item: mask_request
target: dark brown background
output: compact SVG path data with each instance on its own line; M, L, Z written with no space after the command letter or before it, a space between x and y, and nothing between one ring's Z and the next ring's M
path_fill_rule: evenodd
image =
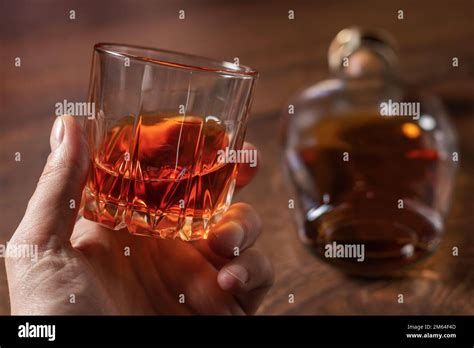
M1 83L0 244L9 239L21 217L49 152L49 133L54 117L54 103L64 100L83 101L87 91L92 44L102 41L136 44L187 52L229 61L238 56L242 64L257 68L261 74L247 137L262 150L264 165L257 179L239 195L238 199L251 202L264 217L265 231L258 244L271 258L276 268L276 283L259 312L263 314L474 314L474 218L473 214L474 181L472 177L474 170L474 24L474 1L431 1L189 1L3 1L0 13L1 36ZM327 77L326 51L331 39L340 29L353 25L386 28L398 40L403 78L439 94L446 103L459 134L462 166L457 179L455 202L449 218L446 237L438 251L428 262L425 269L416 271L406 279L369 281L346 277L313 257L298 241L291 211L286 207L291 195L280 173L280 150L276 136L278 112L295 91ZM10 313L3 261L0 268L0 314ZM459 246L460 255L454 258L450 252L453 246ZM460 67L452 68L451 57L459 57ZM14 68L14 57L21 57L22 68ZM22 162L14 162L14 154L18 150L22 155ZM397 294L404 294L405 304L397 304ZM288 304L288 293L295 294L295 304ZM185 9L186 20L178 20L178 12ZM288 20L288 10L295 10L295 20ZM76 10L76 20L69 20L70 9ZM405 20L397 20L397 12L404 10Z

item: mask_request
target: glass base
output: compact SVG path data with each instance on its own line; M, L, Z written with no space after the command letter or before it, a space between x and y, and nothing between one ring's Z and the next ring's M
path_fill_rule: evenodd
M133 235L149 236L168 239L179 239L185 241L192 241L207 238L210 230L220 220L230 204L230 198L226 200L224 205L218 208L211 214L199 216L171 213L152 213L148 211L141 211L126 205L119 205L98 199L95 194L86 187L83 194L83 205L81 211L82 216L87 219L98 223L103 226L113 230L119 230L125 228ZM228 194L232 195L232 189Z

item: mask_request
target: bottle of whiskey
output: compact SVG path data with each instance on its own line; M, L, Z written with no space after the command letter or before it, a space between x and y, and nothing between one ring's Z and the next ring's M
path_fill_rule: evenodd
M439 100L432 96L402 83L397 74L397 58L391 38L382 32L350 28L340 31L331 44L328 56L333 78L321 82L306 89L292 99L284 113L284 154L290 180L298 200L298 226L300 237L317 255L346 272L357 275L373 277L399 275L435 250L443 233L444 220L448 210L458 157L455 133Z

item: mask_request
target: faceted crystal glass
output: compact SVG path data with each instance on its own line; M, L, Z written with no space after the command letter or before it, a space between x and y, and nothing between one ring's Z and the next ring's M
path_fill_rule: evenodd
M97 44L94 49L90 84L89 99L95 105L95 117L84 121L90 150L90 172L83 195L82 216L115 230L126 228L133 234L154 236L173 239L194 240L207 237L210 227L219 220L230 204L237 174L237 164L220 162L218 158L221 151L238 150L242 148L257 72L250 68L190 55L155 49L113 44Z

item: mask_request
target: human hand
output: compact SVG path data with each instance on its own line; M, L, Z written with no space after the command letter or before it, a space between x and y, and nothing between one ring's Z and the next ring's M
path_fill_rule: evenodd
M239 203L231 206L220 223L211 231L208 239L193 243L133 236L125 230L113 231L81 218L76 222L79 204L89 165L87 143L78 122L72 116L63 116L55 121L50 141L52 151L22 220L9 243L37 245L39 252L37 263L25 258L6 258L6 265L12 314L45 314L49 315L78 314L250 314L255 312L273 282L273 269L268 259L252 247L260 232L261 222L253 208L246 204ZM255 168L240 164L237 186L248 184L255 172ZM234 247L239 247L240 256L233 257ZM76 208L70 209L70 199L77 201Z

